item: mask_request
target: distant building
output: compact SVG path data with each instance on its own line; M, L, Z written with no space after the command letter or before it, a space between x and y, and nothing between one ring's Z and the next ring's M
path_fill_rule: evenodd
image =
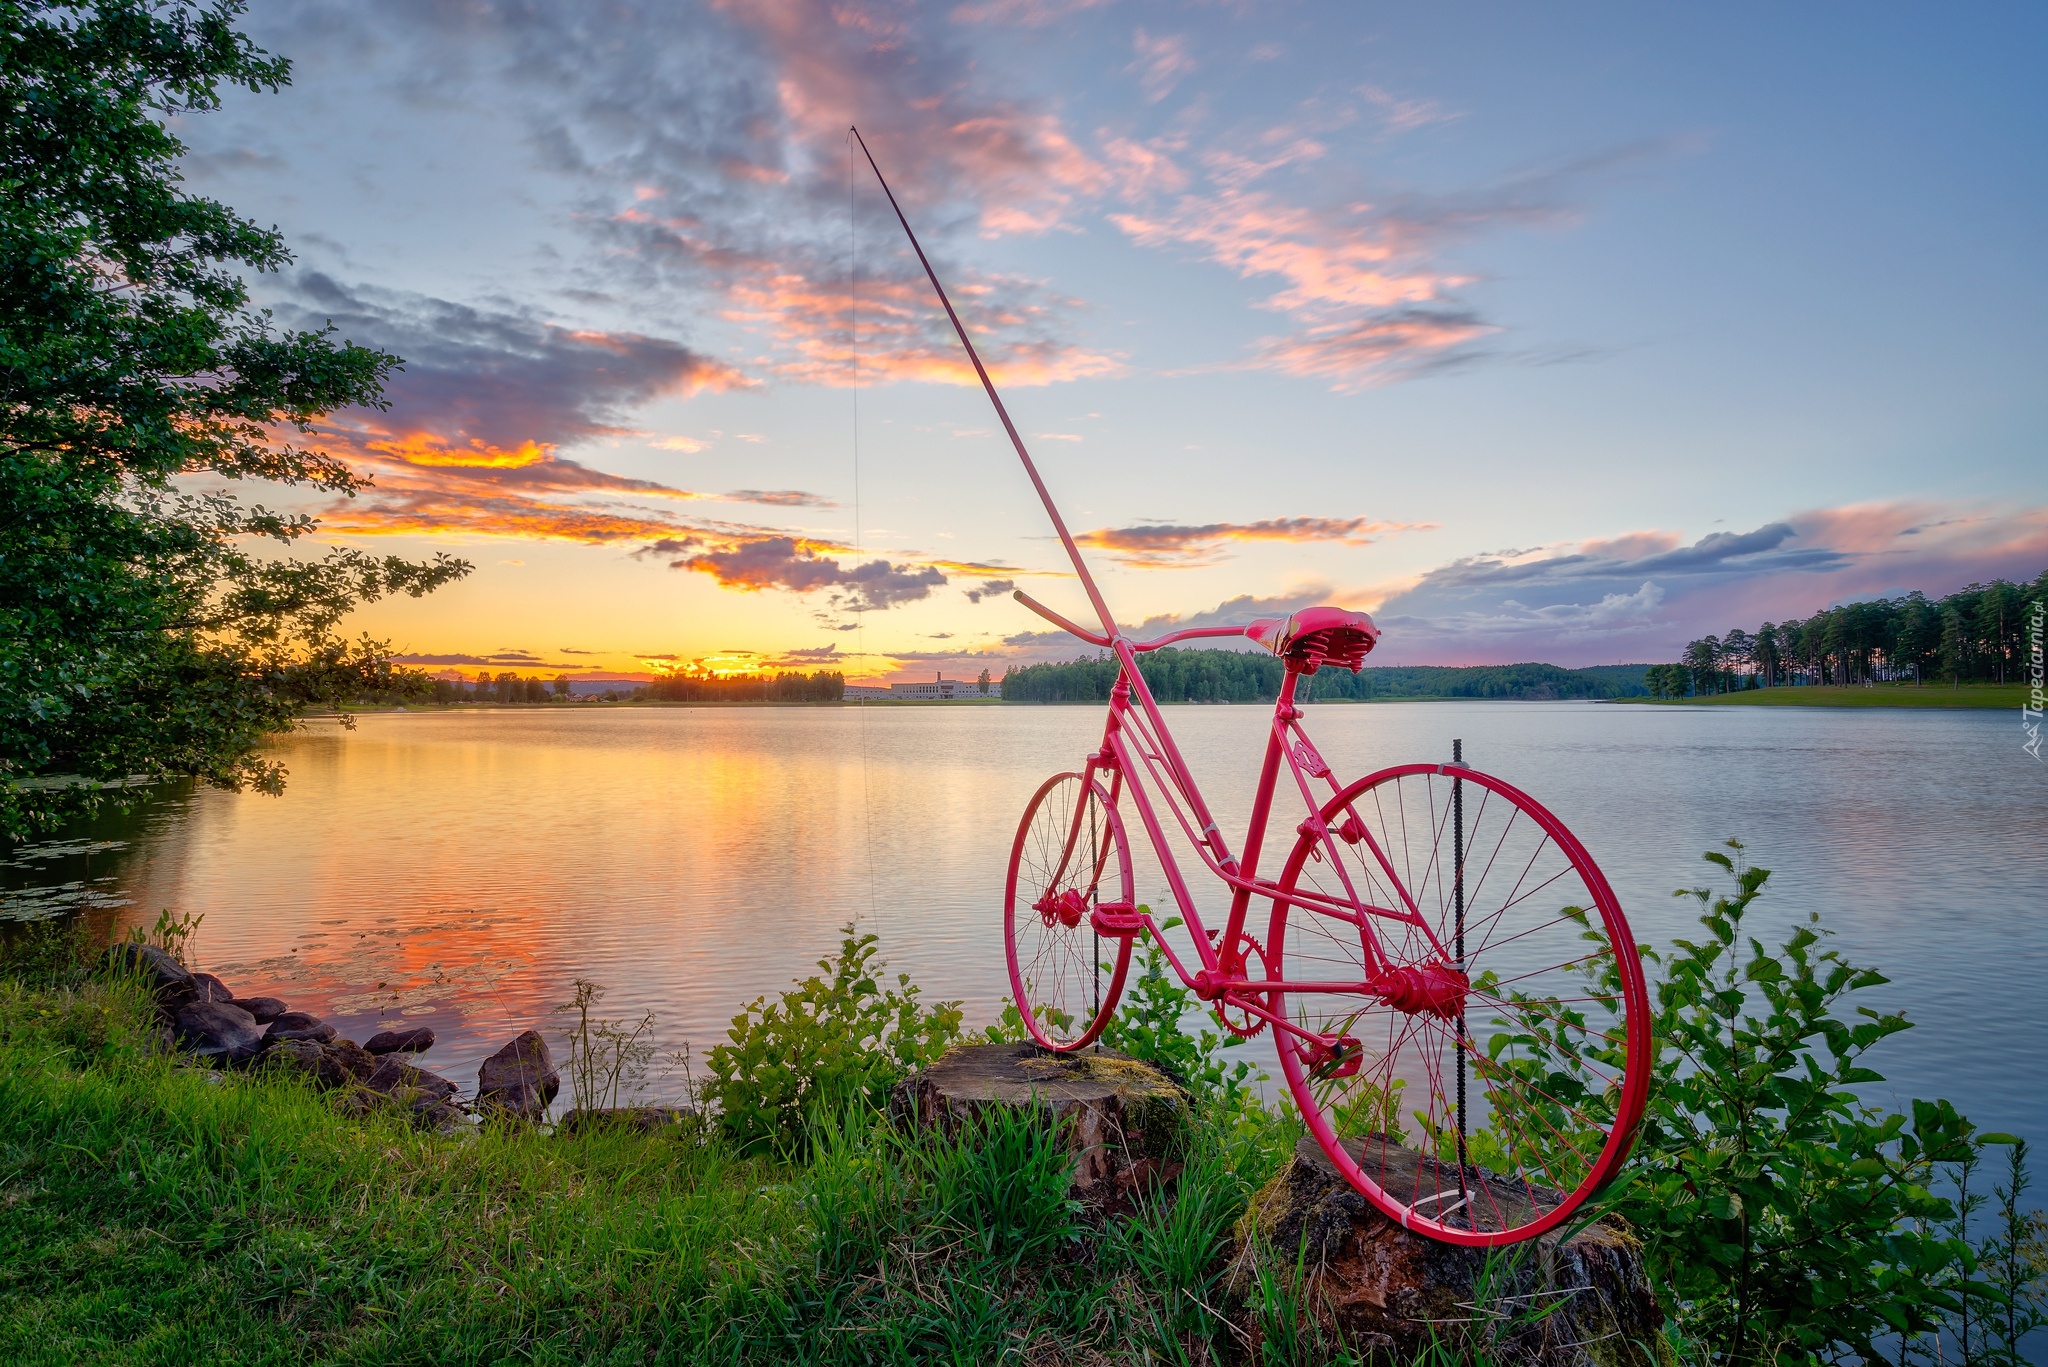
M865 685L847 685L843 696L848 700L873 699L906 700L977 700L985 698L1001 698L1000 684L992 680L986 694L982 692L979 683L973 680L948 680L940 673L930 682L898 683L885 688Z

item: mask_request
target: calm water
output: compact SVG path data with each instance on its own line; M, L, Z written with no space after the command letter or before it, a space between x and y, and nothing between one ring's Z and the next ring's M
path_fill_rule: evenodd
M441 1040L426 1062L469 1087L478 1060L526 1025L545 1028L577 976L608 985L607 1014L657 1013L662 1043L708 1050L741 1005L809 970L852 918L879 932L890 962L936 997L964 999L971 1023L994 1017L1004 993L1000 884L1015 821L1035 785L1094 745L1100 714L1089 707L470 711L368 716L351 733L320 725L278 746L292 776L284 798L204 792L163 804L124 850L72 851L45 865L107 900L117 924L152 920L161 907L205 916L197 956L240 992L273 994L330 1017L356 1039L393 1020L432 1024ZM1920 1027L1881 1046L1874 1100L1947 1095L1982 1125L2048 1139L2047 991L2048 772L2022 752L2016 719L2004 713L1713 709L1467 702L1313 708L1309 727L1340 772L1448 755L1452 736L1464 737L1468 758L1544 799L1583 839L1610 877L1641 939L1660 944L1690 931L1692 914L1670 891L1710 873L1700 851L1732 835L1775 874L1758 918L1771 933L1817 910L1846 953L1891 975L1870 1004L1907 1010ZM1268 713L1255 707L1176 707L1168 718L1226 826L1243 819ZM1160 875L1145 870L1139 894L1164 905Z

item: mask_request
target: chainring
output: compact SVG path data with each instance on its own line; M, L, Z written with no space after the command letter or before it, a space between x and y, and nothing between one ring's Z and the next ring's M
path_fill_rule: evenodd
M1225 1001L1219 1001L1213 1012L1222 1027L1237 1037L1247 1039L1255 1037L1267 1028L1268 1021L1240 1007L1233 1008ZM1240 932L1234 943L1240 950L1238 957L1244 968L1244 976L1251 981L1272 981L1271 970L1262 945L1253 936Z

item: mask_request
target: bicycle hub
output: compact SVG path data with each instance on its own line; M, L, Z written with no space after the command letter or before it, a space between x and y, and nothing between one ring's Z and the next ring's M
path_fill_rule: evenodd
M1462 1013L1470 985L1466 975L1450 965L1439 960L1428 964L1389 967L1369 984L1371 990L1393 1009L1409 1014L1428 1014L1447 1020L1456 1018Z
M1088 912L1087 898L1078 889L1069 889L1056 895L1048 894L1033 904L1044 925L1049 928L1057 924L1070 929L1078 925Z

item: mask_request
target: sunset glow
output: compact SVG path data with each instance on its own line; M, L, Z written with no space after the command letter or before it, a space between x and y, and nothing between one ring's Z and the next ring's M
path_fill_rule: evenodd
M190 122L189 182L284 230L300 261L252 284L283 325L321 327L400 356L384 409L335 414L308 438L375 481L355 498L303 501L332 541L471 559L472 579L431 599L376 605L351 624L421 661L531 659L597 679L825 662L858 680L975 673L1084 652L1008 599L1019 583L1066 613L1086 611L1062 551L849 128L856 122L923 240L1121 622L1215 624L1326 602L1371 608L1386 630L1375 663L1666 661L1694 636L1867 596L2037 574L2048 562L2039 330L2038 187L2009 169L2040 164L2042 119L1981 19L1953 16L1950 42L1897 15L1867 17L1852 45L1820 15L1614 12L1583 26L1500 12L1481 28L1429 11L1376 14L1004 0L946 5L711 0L676 18L658 10L476 9L458 31L421 13L258 7L253 36L296 62L292 87ZM1943 282L1931 292L1896 284L1911 261Z

